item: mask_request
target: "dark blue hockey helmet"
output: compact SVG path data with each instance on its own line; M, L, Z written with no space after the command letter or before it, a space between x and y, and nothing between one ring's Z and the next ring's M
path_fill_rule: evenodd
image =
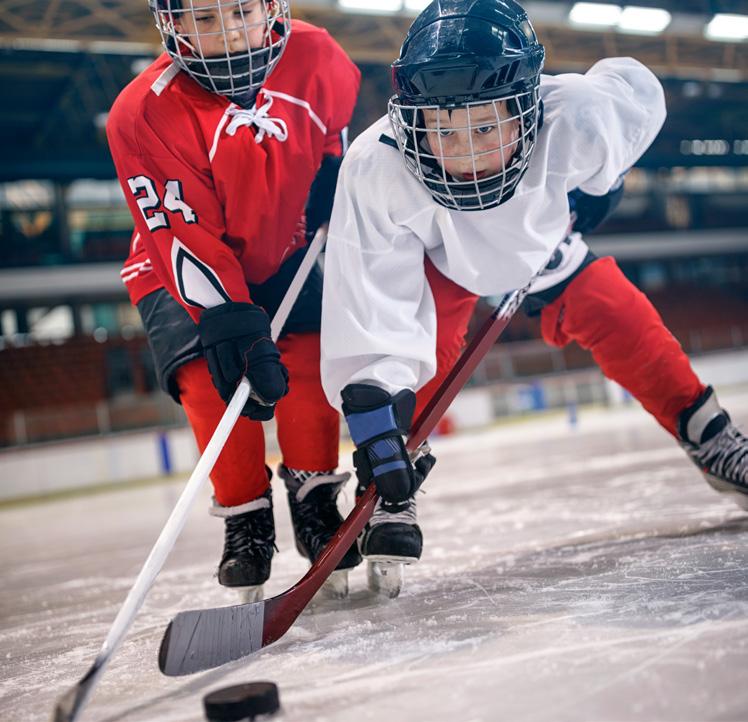
M544 59L544 51L524 10L512 0L435 0L413 21L398 58L392 65L394 95L389 102L389 113L395 136L408 168L428 189L436 201L447 207L462 210L480 210L493 207L509 199L527 169L537 135L539 112L538 88ZM494 155L499 153L503 159L499 167L491 167L486 176L481 167L493 165L490 151L475 152L470 142L472 158L446 155L440 138L462 134L468 141L479 130L488 130L486 109L491 103L494 109L496 130ZM461 125L439 123L440 112L461 111ZM467 176L452 176L445 167L461 165L474 168Z

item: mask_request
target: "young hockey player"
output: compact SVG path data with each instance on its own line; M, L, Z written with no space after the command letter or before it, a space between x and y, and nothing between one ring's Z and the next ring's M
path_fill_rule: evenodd
M362 554L370 560L412 562L421 557L422 537L416 521L414 494L434 460L427 457L413 467L402 442L415 415L456 360L477 295L498 295L524 286L536 275L528 305L542 313L542 334L547 343L559 346L575 341L591 352L604 373L628 389L681 444L712 485L748 507L748 444L719 405L712 389L700 383L681 348L644 295L625 278L612 258L595 258L577 232L568 233L571 200L576 206L578 231L594 225L621 191L620 179L654 140L666 117L663 91L654 74L630 57L601 60L584 75L541 76L544 54L525 12L513 0L435 0L414 21L393 69L395 93L389 104L389 118L379 120L353 143L340 172L326 256L322 330L322 378L328 399L344 411L357 450L353 458L362 487L374 479L382 498L362 539Z
M276 346L270 339L270 321L304 255L308 236L328 220L345 132L355 104L360 76L354 64L324 30L290 19L287 0L150 0L166 52L128 86L113 105L108 125L110 147L136 226L131 252L121 275L142 317L161 386L183 405L201 451L206 446L243 374L249 379L253 391L212 473L216 499L212 513L225 519L225 545L217 576L221 585L249 589L252 596L269 576L275 541L269 470L266 466L262 423L275 415L283 462L278 472L286 483L298 550L313 561L341 522L335 501L346 475L336 474L339 416L326 402L319 379L319 320L322 294L319 271L312 272ZM350 550L340 567L347 569L361 561L356 549Z

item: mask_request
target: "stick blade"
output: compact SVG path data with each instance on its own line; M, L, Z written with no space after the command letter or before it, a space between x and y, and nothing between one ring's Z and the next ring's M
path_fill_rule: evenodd
M181 612L170 622L162 639L159 654L159 667L162 673L168 676L182 676L217 667L255 652L263 647L263 630L266 601L241 605Z
M54 709L52 718L52 722L72 722L76 719L84 704L93 686L95 679L99 672L102 666L98 659L81 680L59 697Z
M61 696L56 703L53 713L51 722L71 722L74 718L74 714L78 704L78 685L76 685Z

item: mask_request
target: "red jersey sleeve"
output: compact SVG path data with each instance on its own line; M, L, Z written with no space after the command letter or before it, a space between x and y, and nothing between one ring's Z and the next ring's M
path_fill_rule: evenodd
M326 77L330 87L329 114L327 125L327 132L323 154L338 156L344 153L343 140L347 133L356 102L360 86L361 73L357 67L338 43L329 36L329 50L324 64Z
M241 265L231 247L224 240L225 227L223 210L215 190L209 167L201 168L203 151L196 139L175 137L167 139L156 133L143 116L140 108L127 108L125 103L116 103L112 110L107 128L108 139L118 176L139 234L159 281L190 314L197 321L202 310L229 301L249 301L249 293ZM184 150L197 148L196 158L184 157Z

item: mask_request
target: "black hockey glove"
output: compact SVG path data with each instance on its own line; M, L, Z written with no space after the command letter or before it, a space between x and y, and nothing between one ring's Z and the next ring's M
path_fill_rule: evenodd
M311 238L322 225L330 221L338 176L343 157L328 155L323 157L321 165L311 186L305 210L306 218L307 235Z
M242 411L243 415L255 420L266 421L273 417L275 404L288 393L288 373L281 361L277 346L271 339L270 321L264 310L256 304L229 302L203 311L199 321L198 330L212 379L221 397L226 403L230 401L242 377L247 376L252 390L250 396Z
M623 176L618 181L607 194L600 196L594 196L577 189L573 190L568 194L570 210L576 214L576 219L573 226L574 231L586 234L593 232L606 221L619 205L624 193Z
M357 476L361 485L365 487L374 481L383 500L392 503L402 502L413 496L425 479L437 460L429 453L412 464L403 438L409 430L416 403L415 394L409 390L400 391L394 397L379 387L363 384L350 384L342 390L343 409L351 436L357 449L353 456Z

